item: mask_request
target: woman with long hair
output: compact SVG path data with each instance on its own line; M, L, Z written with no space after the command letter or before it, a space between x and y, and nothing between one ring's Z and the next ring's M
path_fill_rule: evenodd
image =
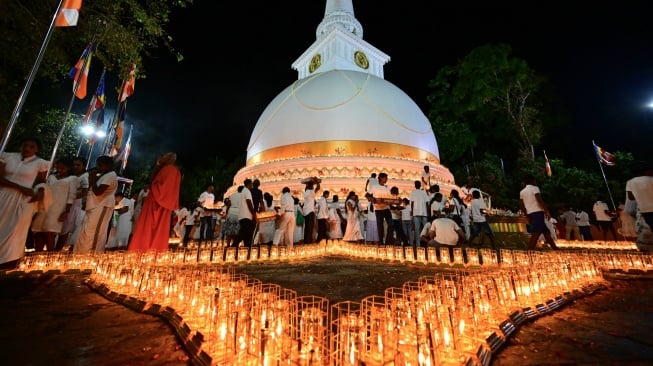
M345 209L347 213L347 223L344 235L342 240L349 242L354 242L358 243L363 241L364 239L360 224L360 214L358 201L358 197L354 191L350 191L346 199L345 204Z

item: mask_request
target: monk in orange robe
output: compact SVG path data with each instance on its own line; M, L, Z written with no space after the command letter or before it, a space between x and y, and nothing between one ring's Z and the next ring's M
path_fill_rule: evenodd
M175 164L177 154L169 152L161 156L158 160L152 175L149 194L144 200L141 213L135 225L131 241L128 247L128 251L144 252L149 251L167 251L170 233L171 212L179 206L179 197L181 178L181 172Z

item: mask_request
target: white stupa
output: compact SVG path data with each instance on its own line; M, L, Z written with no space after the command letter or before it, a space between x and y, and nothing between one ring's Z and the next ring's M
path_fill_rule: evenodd
M414 180L420 180L424 165L428 165L442 191L446 192L455 187L453 176L447 168L441 165L437 142L429 121L413 100L399 88L384 79L383 67L391 58L363 40L363 29L355 17L351 0L327 0L324 18L317 27L316 40L291 66L298 71L298 79L274 98L262 113L252 133L247 150L246 166L239 170L225 196L229 195L247 178L260 180L262 190L278 198L283 187L288 186L296 197L301 197L304 187L300 180L314 175L322 179L321 187L342 198L351 190L356 191L362 199L367 178L373 173L385 172L389 175L388 186L398 186L401 196L406 197L414 188Z

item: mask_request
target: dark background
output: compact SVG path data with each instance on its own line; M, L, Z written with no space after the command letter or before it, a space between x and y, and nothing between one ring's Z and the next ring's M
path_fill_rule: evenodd
M653 111L645 106L653 99L651 11L646 2L618 2L602 8L590 3L570 6L562 3L507 5L444 5L432 2L353 1L355 15L364 28L363 39L391 57L385 68L385 78L403 90L427 113L428 83L442 66L454 64L475 48L487 44L506 43L512 46L514 56L526 60L532 69L549 77L552 91L559 97L558 113L567 114L572 127L566 130L549 131L538 151L544 148L550 159L562 159L574 165L594 158L591 140L608 151L632 151L638 159L648 158L652 151L649 141L653 131ZM228 160L245 156L250 135L261 113L274 97L298 78L291 65L315 40L315 31L324 14L326 1L306 1L293 0L269 3L196 1L193 6L179 11L172 18L169 29L175 48L185 56L181 63L161 50L145 63L147 78L138 80L127 109L127 125L134 125L132 160L170 150L177 151L181 163L188 167L216 157ZM89 78L89 90L94 90L101 69L97 66ZM107 116L112 116L116 96L108 95ZM83 113L88 102L77 102L73 111ZM442 162L447 166L447 156L441 156Z

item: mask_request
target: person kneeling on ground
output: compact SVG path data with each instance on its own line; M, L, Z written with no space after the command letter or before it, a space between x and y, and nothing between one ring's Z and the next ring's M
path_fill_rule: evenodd
M452 248L465 242L465 233L455 221L449 218L443 216L437 215L431 224L428 232L430 239L427 246L434 246L436 249L442 246L446 246L449 248L450 258L453 258L453 253Z

